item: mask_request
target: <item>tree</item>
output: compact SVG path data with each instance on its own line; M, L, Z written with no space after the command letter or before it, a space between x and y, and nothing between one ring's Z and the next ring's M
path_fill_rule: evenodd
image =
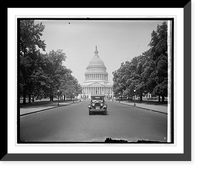
M20 20L19 25L20 23L19 36L19 60L20 66L19 64L20 72L20 93L23 97L23 103L26 103L26 97L28 93L29 95L29 103L30 101L30 95L32 91L32 86L33 84L31 76L33 71L37 68L34 67L38 57L38 50L40 49L45 50L46 45L45 44L40 38L45 27L41 24L43 23L38 24L34 24L34 20Z
M62 50L58 50L56 51L53 50L49 52L50 53L46 55L45 60L45 64L44 73L47 80L48 87L46 88L45 93L50 97L50 101L53 101L53 97L56 96L57 96L57 91L61 89L61 85L63 78L64 75L69 71L66 67L62 65L62 62L65 61L66 57L65 52L64 54Z
M65 101L65 97L73 98L79 94L83 93L82 92L82 89L80 84L78 84L78 80L71 74L73 72L70 70L68 70L66 74L63 77L61 81L60 92L61 90L62 95L64 95L64 99Z
M130 74L129 65L130 64L127 60L125 63L121 63L121 67L117 70L113 72L113 83L114 81L113 87L113 91L115 96L118 96L120 92L120 95L124 94L123 93L127 88L127 82L126 82L129 78Z
M168 63L167 44L167 23L165 22L163 22L163 24L157 26L157 30L152 32L151 36L151 40L149 44L150 48L150 60L151 66L150 64L151 69L151 73L149 77L150 79L148 83L149 87L151 87L152 91L152 94L157 95L159 96L159 103L160 101L160 95L161 97L162 95L162 100L164 103L164 97L167 96L168 86Z
M164 96L167 96L168 82L168 68L167 45L167 23L163 21L163 25L158 25L156 31L152 31L150 44L149 42L150 49L146 51L139 56L133 58L130 62L128 61L122 63L120 68L113 72L113 90L115 95L124 92L126 95L131 96L135 95L136 90L136 94L140 96L140 100L142 101L142 96L144 91L152 93L154 95L162 96L162 101L164 101ZM159 99L160 102L160 96Z

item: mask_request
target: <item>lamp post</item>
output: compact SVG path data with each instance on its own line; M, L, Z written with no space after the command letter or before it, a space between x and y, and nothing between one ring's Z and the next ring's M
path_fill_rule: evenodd
M136 90L134 88L134 106L136 106L135 99L135 94Z
M59 95L60 91L58 90L57 89L58 97L58 107L59 105Z

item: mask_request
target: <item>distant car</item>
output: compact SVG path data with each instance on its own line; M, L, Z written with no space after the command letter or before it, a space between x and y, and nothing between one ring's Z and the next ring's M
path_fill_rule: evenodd
M107 104L106 104L104 99L104 95L98 94L93 95L91 97L91 101L89 105L88 104L89 111L89 115L93 114L94 112L99 113L103 113L105 116L107 113Z

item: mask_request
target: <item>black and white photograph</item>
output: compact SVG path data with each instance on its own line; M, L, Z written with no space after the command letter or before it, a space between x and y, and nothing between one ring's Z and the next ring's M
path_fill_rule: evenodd
M63 7L43 8L7 8L7 15L7 65L7 79L1 82L7 82L7 113L2 115L0 120L5 134L2 134L3 144L0 149L2 153L1 160L6 161L191 161L191 127L191 20L191 1L187 4L181 3L177 5L173 4L169 5L161 3L155 8L151 5L143 5L139 8L67 8ZM171 169L164 165L164 169Z
M135 144L174 144L174 111L173 102L174 98L173 87L173 64L174 60L173 53L174 18L168 18L55 18L27 18L17 18L17 21L17 92L18 107L17 120L17 140L18 144L41 143L75 143L104 144L117 143L124 144L128 143Z

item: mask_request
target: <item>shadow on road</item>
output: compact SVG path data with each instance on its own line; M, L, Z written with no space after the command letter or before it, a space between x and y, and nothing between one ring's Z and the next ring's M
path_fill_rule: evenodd
M159 141L144 140L139 140L135 142L129 142L126 140L119 139L115 140L117 139L106 138L105 143L163 143ZM166 143L165 141L164 143Z

